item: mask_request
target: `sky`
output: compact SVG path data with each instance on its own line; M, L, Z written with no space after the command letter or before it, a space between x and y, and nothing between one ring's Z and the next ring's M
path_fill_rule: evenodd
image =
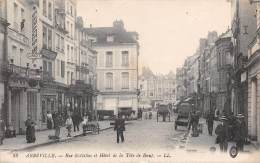
M91 23L93 27L99 27L112 26L114 20L123 20L126 30L131 31L135 31L139 33L140 52L139 67L148 66L155 73L167 74L171 69L174 73L177 67L181 67L187 57L194 54L199 44L199 39L207 37L208 31L216 30L220 34L226 31L230 25L231 13L230 4L225 0L77 0L77 15L82 16L87 28Z

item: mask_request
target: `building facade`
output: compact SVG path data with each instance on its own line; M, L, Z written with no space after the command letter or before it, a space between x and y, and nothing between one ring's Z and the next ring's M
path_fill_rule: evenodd
M143 71L142 75L139 78L140 99L140 106L141 108L147 106L151 107L155 107L157 103L161 103L170 104L175 102L176 100L176 95L175 88L176 90L175 81L175 74L172 72L167 73L169 74L163 75L162 74L156 75L152 74L154 73L148 74Z
M256 8L255 4L251 4L249 0L231 0L231 19L232 41L234 48L233 52L234 54L234 59L232 80L232 88L231 107L233 114L242 113L247 117L248 93L248 88L247 74L245 70L245 66L248 58L247 56L248 52L248 46L251 41L255 35L256 29Z
M216 109L217 109L221 112L223 112L224 106L228 98L231 98L231 79L232 67L234 60L233 51L232 53L233 47L231 40L231 29L220 35L220 36L216 42L217 63L217 70L219 75L218 82L219 83L217 88L218 90L216 104Z
M259 98L260 92L259 87L260 89L260 61L259 63L260 55L259 37L260 21L260 3L252 1L253 2L255 2L250 5L256 5L257 13L256 12L256 17L257 31L255 37L254 37L249 45L248 54L248 61L246 66L248 75L248 127L248 134L251 139L257 141L259 144L260 140L260 110L259 112L260 103Z
M138 36L136 32L127 32L122 21L115 21L112 27L107 27L93 28L93 27L86 29L90 39L92 39L93 48L97 51L97 89L100 91L97 98L97 108L100 113L108 114L112 115L116 115L121 112L134 112L135 116L137 115L138 101L138 67L139 45L137 40Z
M1 121L5 121L6 109L8 103L7 102L7 85L8 85L6 76L7 70L7 66L6 64L8 60L7 57L7 32L9 23L7 22L6 17L4 11L5 11L4 9L6 4L5 3L1 1L0 4L0 70L1 68L0 75L0 92L1 90L0 97L0 119ZM0 132L2 132L1 130Z
M6 93L6 109L4 112L7 129L13 129L22 134L25 132L25 127L24 122L29 114L37 124L37 130L46 129L46 115L47 111L65 113L69 110L79 109L81 113L86 112L94 115L96 86L95 75L96 60L95 52L91 47L87 39L83 21L77 21L76 8L76 1L72 0L10 0L1 2L1 15L10 24L7 29L7 36L4 42L7 47L5 51L7 60L5 76L7 80Z

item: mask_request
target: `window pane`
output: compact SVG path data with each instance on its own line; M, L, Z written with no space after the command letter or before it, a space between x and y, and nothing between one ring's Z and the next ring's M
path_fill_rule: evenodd
M46 4L47 6L46 0L43 0L43 15L46 16L47 16L47 15Z
M52 75L52 62L48 62L48 71L50 75L51 77Z
M60 50L60 38L59 34L56 34L55 42L56 46L56 49L59 50Z
M52 50L52 31L50 28L48 31L48 49Z
M43 61L43 71L46 72L47 72L47 62L45 61Z
M52 4L50 2L48 5L48 17L51 21L52 19Z
M106 53L106 67L112 67L113 65L113 58L112 51L111 53L110 51Z
M122 66L128 66L129 64L129 58L128 51L122 51Z
M61 77L64 78L65 72L65 65L64 61L61 61Z
M43 28L43 48L47 48L47 29L44 25Z
M107 73L106 76L106 88L108 89L112 89L113 87L113 74L111 73Z
M61 51L64 51L64 39L65 38L61 37Z
M128 89L129 87L129 73L125 72L123 73L122 74L122 88L124 89Z
M56 68L57 76L60 76L60 69L59 65L60 67L60 62L57 58L56 63Z

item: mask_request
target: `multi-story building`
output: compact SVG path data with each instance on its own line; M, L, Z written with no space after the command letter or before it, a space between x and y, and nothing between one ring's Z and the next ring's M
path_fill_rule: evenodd
M32 15L34 8L32 8L32 1L20 0L12 0L8 1L5 1L5 5L4 10L6 19L10 24L7 31L7 41L6 39L8 45L6 49L8 56L8 62L6 62L8 65L6 77L8 78L8 89L5 90L8 95L6 99L9 103L6 105L5 120L7 125L7 129L14 128L17 133L22 133L25 131L25 127L24 122L29 114L33 116L31 117L35 120L40 116L40 112L38 112L36 108L40 108L40 94L39 90L40 70L32 60L34 60L31 54L32 48L32 21Z
M4 11L5 5L1 0L0 3L0 70L1 68L0 73L0 120L3 121L5 120L6 111L8 111L4 108L7 108L7 103L6 101L7 97L7 93L8 83L6 76L5 77L7 70L6 64L8 60L7 55L7 28L9 24L8 25ZM0 132L4 132L2 131L0 131Z
M231 40L231 31L230 29L226 31L226 32L219 36L218 40L216 42L217 63L217 70L219 75L218 82L218 86L216 108L217 109L221 112L223 112L224 106L227 100L227 98L231 99L231 75L232 71L233 59L234 59L232 49L233 51L233 46Z
M255 3L251 4L249 0L231 0L231 18L232 42L234 47L233 54L234 52L233 76L232 80L233 80L232 90L231 105L232 112L235 114L239 113L243 113L247 118L248 92L247 86L248 88L247 74L245 70L245 65L247 61L248 47L249 43L252 41L256 31L256 8Z
M1 15L10 24L7 30L7 37L4 37L5 46L9 47L4 48L6 61L5 70L5 76L8 84L5 90L6 96L5 117L7 128L11 128L15 129L17 133L24 133L25 129L24 122L29 114L37 124L37 129L42 129L46 128L46 111L54 111L65 112L69 109L80 109L81 113L86 112L88 109L93 111L95 101L95 51L91 49L90 44L85 44L88 42L86 33L83 27L83 22L76 21L76 1L72 0L10 0L6 1L0 1Z
M207 33L209 34L206 40L206 44L200 46L205 48L200 49L199 69L200 71L199 83L200 91L200 99L199 106L201 110L205 112L206 111L215 108L216 100L216 91L215 91L217 86L216 79L218 75L216 69L216 65L217 61L216 52L215 42L217 38L217 34L215 31Z
M170 72L166 75L159 74L159 75L150 74L150 75L144 72L143 72L139 79L140 99L140 108L142 105L147 106L145 105L153 106L153 107L158 103L172 103L176 101L175 86L175 74L172 72Z
M101 27L93 28L93 27L86 29L88 35L91 40L92 38L93 47L97 52L97 87L100 92L99 93L97 101L97 110L103 110L103 112L110 112L107 114L112 114L116 115L120 112L127 112L134 111L136 116L138 105L138 67L139 45L137 39L139 35L135 32L127 32L122 21L115 21L112 27Z
M94 116L95 115L96 93L96 52L92 48L91 42L88 38L88 36L85 28L84 27L84 23L81 17L78 17L76 22L76 26L75 31L76 32L75 39L75 50L76 56L75 61L76 65L75 74L75 83L72 83L68 92L67 95L68 104L73 106L73 100L74 102L74 107L79 109L81 113L87 113Z
M186 77L185 79L186 75L186 71L184 67L180 67L182 68L177 68L176 71L176 100L182 100L186 98L187 96L187 90Z
M198 85L197 81L198 83L199 73L199 55L195 54L194 55L189 57L188 59L187 57L187 95L188 97L192 97L198 93Z
M250 1L253 3L250 5L256 5L256 14L257 20L256 18L257 31L254 37L249 45L248 56L248 62L246 66L248 75L248 109L247 107L248 115L248 133L249 137L253 140L256 140L259 144L260 142L260 103L259 99L260 89L259 91L260 85L260 64L259 60L260 56L260 48L259 44L260 42L259 38L260 28L260 5L259 1Z

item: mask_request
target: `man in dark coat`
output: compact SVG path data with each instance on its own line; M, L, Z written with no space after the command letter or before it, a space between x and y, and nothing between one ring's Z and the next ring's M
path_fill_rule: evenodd
M209 135L212 136L213 127L214 123L214 114L210 111L207 116L206 123L207 121L208 131Z
M125 130L125 120L120 116L122 115L118 115L118 118L116 118L115 123L114 130L117 131L117 143L119 143L119 138L121 138L121 142L124 142L124 137L123 133Z
M241 114L239 114L236 116L237 118L235 122L235 126L234 133L235 131L234 138L234 139L238 148L239 151L243 151L244 147L245 140L246 136L246 125L244 120L244 116Z
M34 143L36 139L35 134L35 123L32 119L30 115L28 115L28 117L26 121L25 120L26 132L26 137L27 143Z
M82 118L79 111L77 110L76 109L73 113L72 117L74 129L74 132L76 132L76 128L78 132L79 130L79 125L82 121Z
M220 124L216 127L215 132L217 136L216 141L217 145L218 143L220 147L220 149L221 152L225 152L227 151L228 143L228 137L229 139L228 133L228 129L227 118L224 116L223 116L219 119L221 120L221 124Z
M3 143L3 142L5 135L5 125L4 120L1 120L0 118L0 145L4 144Z

